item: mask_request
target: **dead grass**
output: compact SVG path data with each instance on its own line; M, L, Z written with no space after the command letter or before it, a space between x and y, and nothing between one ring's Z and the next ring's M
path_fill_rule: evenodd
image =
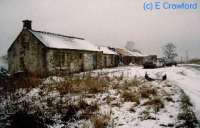
M82 99L79 99L78 103L70 103L64 108L68 110L65 112L65 116L62 119L63 121L68 122L73 122L74 120L87 119L88 119L96 114L94 113L99 110L99 104L98 106L97 102L92 102L94 103L88 104L84 99L80 98Z
M103 92L107 90L108 84L105 79L99 78L94 78L90 77L86 79L75 79L67 80L63 82L59 83L55 86L54 86L49 90L51 91L53 89L57 90L62 95L64 95L68 93L86 93L84 94L91 93L93 94Z
M16 90L21 88L30 89L34 88L40 85L42 81L42 79L36 76L32 75L25 75L27 76L19 77L15 77L15 76L10 78L8 84L5 89L8 91L14 92Z
M137 102L135 103L140 104L140 102L139 98L135 92L127 91L123 91L121 95L121 98L123 98L125 102Z
M193 111L191 107L192 107L192 104L189 97L183 92L182 91L181 100L181 110L179 114L178 115L178 120L182 120L184 122L180 125L184 125L181 127L192 128L198 127L198 122L194 112Z
M97 102L93 102L90 104L89 104L85 101L82 99L78 102L78 106L82 111L83 113L88 114L94 114L92 113L99 110L99 104L98 106Z
M160 97L155 97L157 98L150 99L150 100L145 102L143 105L144 106L149 106L154 107L152 108L156 111L154 112L158 112L161 108L164 108L164 104Z
M156 89L150 88L144 88L141 90L140 91L141 98L150 98L152 96L157 96L157 92Z
M77 113L80 109L77 105L73 104L69 104L66 109L67 109L67 110L63 118L62 117L62 121L69 122L71 122L78 119Z
M145 110L141 112L140 115L141 115L140 118L142 121L145 120L150 120L148 119L155 120L155 116L154 118L148 110Z
M106 89L107 83L106 85L106 80L101 78L91 78L83 80L81 85L85 91L88 91L90 93L95 93L104 92Z
M100 116L95 116L95 117L91 119L93 123L95 128L106 128L109 123L111 118L110 115L104 115Z

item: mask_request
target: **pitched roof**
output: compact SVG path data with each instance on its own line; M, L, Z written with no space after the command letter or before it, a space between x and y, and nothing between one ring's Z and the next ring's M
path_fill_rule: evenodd
M122 55L123 56L132 56L128 51L127 49L120 48L116 48L116 52Z
M110 49L106 46L99 46L99 50L104 52L102 53L104 54L108 54L117 55L117 53Z
M82 38L74 37L70 36L66 36L58 34L46 32L39 31L29 30L33 35L43 43L46 47L60 49L67 49L80 50L95 51L99 51L98 47L97 46Z
M132 56L139 57L143 57L146 56L141 53L137 51L131 51L127 49L123 48L116 48L116 51L123 56Z
M133 56L140 57L144 57L145 55L137 51L132 51L128 50L129 53Z

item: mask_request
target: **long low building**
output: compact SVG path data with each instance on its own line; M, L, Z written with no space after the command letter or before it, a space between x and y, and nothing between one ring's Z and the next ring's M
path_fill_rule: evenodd
M115 48L115 50L119 55L121 63L125 65L128 65L132 63L132 64L136 64L140 65L144 63L144 58L147 57L140 52L136 50L131 51L125 48Z
M53 75L66 74L87 71L118 66L120 64L128 65L132 63L135 64L143 64L145 56L140 52L136 50L129 50L122 48L113 48L105 46L98 46L88 41L83 38L76 37L63 35L59 34L41 31L37 31L32 29L32 21L28 20L23 20L23 28L22 30L15 40L11 45L8 50L8 67L9 73L13 74L22 71L44 76L45 75Z
M9 72L12 74L21 71L25 71L42 75L60 74L67 73L72 73L102 68L102 56L103 52L99 50L97 46L82 38L75 37L62 35L48 32L38 31L33 30L31 25L31 21L26 20L22 22L24 25L22 30L16 39L8 49L8 62Z

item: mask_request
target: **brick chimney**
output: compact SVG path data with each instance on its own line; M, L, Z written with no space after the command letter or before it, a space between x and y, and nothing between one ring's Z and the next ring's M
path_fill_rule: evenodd
M30 29L31 31L32 27L32 21L30 20L23 20L23 29Z

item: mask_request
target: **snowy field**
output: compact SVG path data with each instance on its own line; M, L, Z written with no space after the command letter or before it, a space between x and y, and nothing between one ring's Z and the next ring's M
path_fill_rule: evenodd
M194 108L193 108L197 117L200 123L200 120L200 77L200 65L190 64L186 64L188 65L180 65L177 67L162 68L156 69L144 69L141 67L121 67L114 69L107 69L100 72L104 72L110 76L114 75L113 76L122 74L126 77L128 78L132 78L135 76L144 76L146 72L152 77L156 79L160 79L163 74L167 74L167 76L168 80L172 82L176 85L183 89L185 93L189 96L194 106Z
M64 127L77 128L82 127L87 128L102 127L105 122L107 128L160 128L181 127L183 120L178 119L178 115L182 112L181 108L182 104L181 98L185 95L182 90L188 95L193 105L191 108L195 112L196 116L200 121L200 99L199 101L200 91L199 85L200 81L200 66L196 65L179 65L181 66L155 69L143 69L142 67L134 66L129 66L98 70L93 71L89 73L92 78L86 81L77 80L80 86L75 86L75 88L69 89L66 85L67 83L68 87L71 83L65 82L68 77L56 77L56 76L45 78L40 85L30 89L20 88L17 90L10 96L5 99L1 98L0 108L2 119L0 117L0 127L1 125L1 120L5 122L9 116L6 112L10 113L12 115L13 106L9 104L18 104L21 109L25 106L29 111L29 113L33 113L39 111L44 114L45 119L43 117L42 120L50 119L55 123L48 124L48 128L66 128ZM107 86L98 88L93 85L101 85L102 83L98 84L97 79L103 80ZM143 78L146 72L150 77L155 79L155 81L147 81ZM82 78L86 73L81 73L80 74L76 74L72 77ZM162 82L161 78L165 73L167 76L167 80Z

